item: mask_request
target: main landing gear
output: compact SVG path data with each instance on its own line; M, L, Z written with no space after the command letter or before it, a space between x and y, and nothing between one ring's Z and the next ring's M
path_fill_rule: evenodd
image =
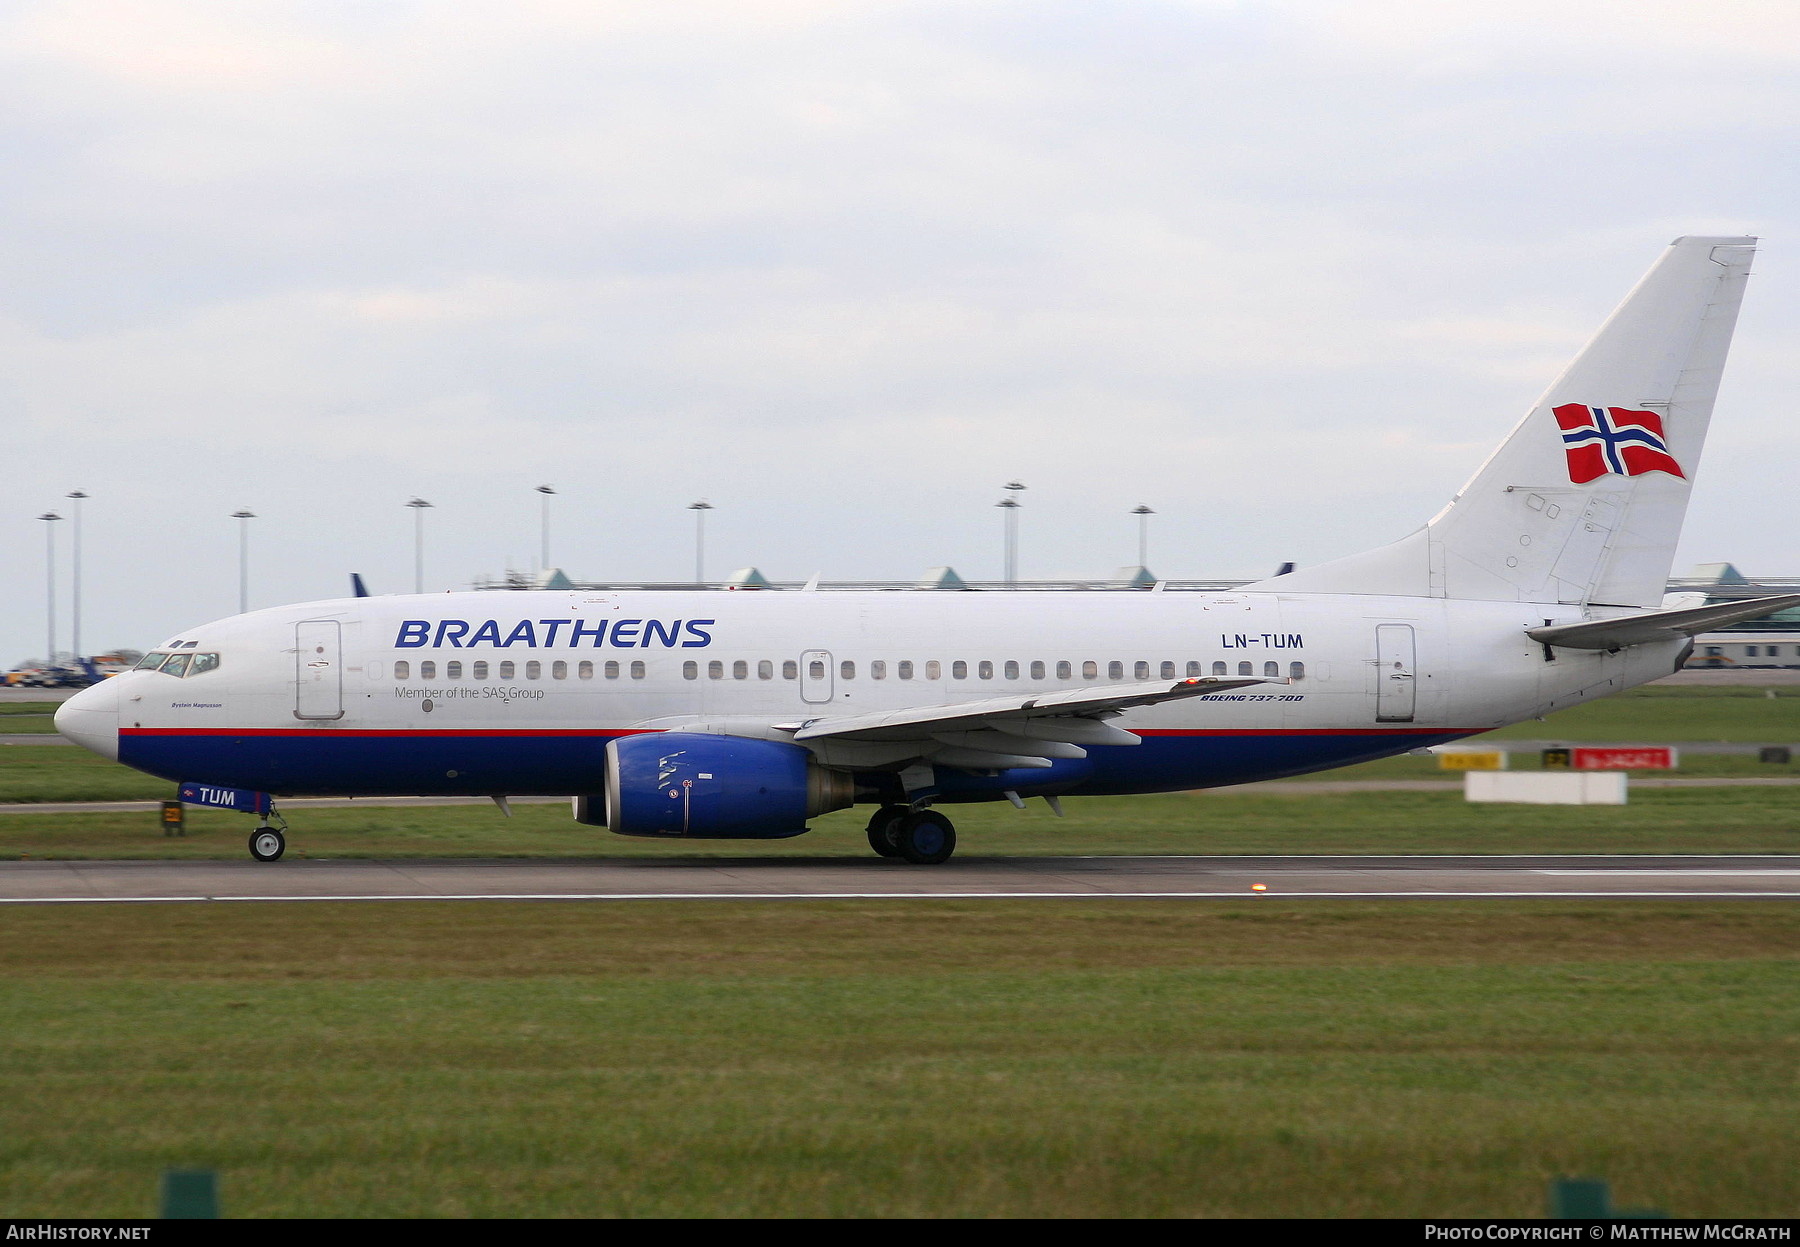
M249 852L254 859L261 862L273 862L279 860L285 851L286 844L284 833L288 825L272 808L250 835L248 843Z
M890 805L879 808L870 819L867 829L869 846L881 857L904 859L913 865L940 865L952 856L956 843L955 828L948 818L930 809L913 810L906 806Z

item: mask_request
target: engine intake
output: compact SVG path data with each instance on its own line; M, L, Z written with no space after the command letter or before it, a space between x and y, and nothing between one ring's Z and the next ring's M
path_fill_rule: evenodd
M854 804L854 784L850 774L821 767L806 748L786 742L700 733L649 732L611 740L606 749L606 822L610 829L621 835L732 839L774 839L803 834L806 819Z

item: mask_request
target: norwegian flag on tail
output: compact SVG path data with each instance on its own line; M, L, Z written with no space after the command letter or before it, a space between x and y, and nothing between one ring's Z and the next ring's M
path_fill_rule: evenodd
M1607 474L1634 476L1660 471L1686 480L1681 467L1669 453L1661 416L1655 412L1569 403L1552 409L1561 430L1572 484L1585 484Z

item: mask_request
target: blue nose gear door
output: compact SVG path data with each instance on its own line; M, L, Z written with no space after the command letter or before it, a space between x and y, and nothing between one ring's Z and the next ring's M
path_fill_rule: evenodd
M302 720L319 721L340 719L343 715L341 644L341 626L338 620L310 620L296 623L296 688L295 717Z

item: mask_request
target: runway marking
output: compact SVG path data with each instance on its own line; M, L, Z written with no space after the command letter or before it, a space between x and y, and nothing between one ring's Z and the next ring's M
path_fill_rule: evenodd
M1598 877L1676 876L1681 877L1699 876L1760 877L1800 877L1800 868L1745 869L1696 868L1688 869L1662 870L1647 868L1569 868L1563 869L1539 868L1532 870L1533 874L1557 876Z
M571 901L701 901L1027 899L1089 900L1154 899L1347 899L1370 900L1445 899L1765 899L1800 900L1800 893L1773 891L1497 891L1493 890L1384 892L1366 891L1313 892L1255 892L1245 889L1207 891L1053 892L818 892L696 893L569 893L265 895L203 895L139 897L60 897L0 898L0 904L104 904L226 902Z

